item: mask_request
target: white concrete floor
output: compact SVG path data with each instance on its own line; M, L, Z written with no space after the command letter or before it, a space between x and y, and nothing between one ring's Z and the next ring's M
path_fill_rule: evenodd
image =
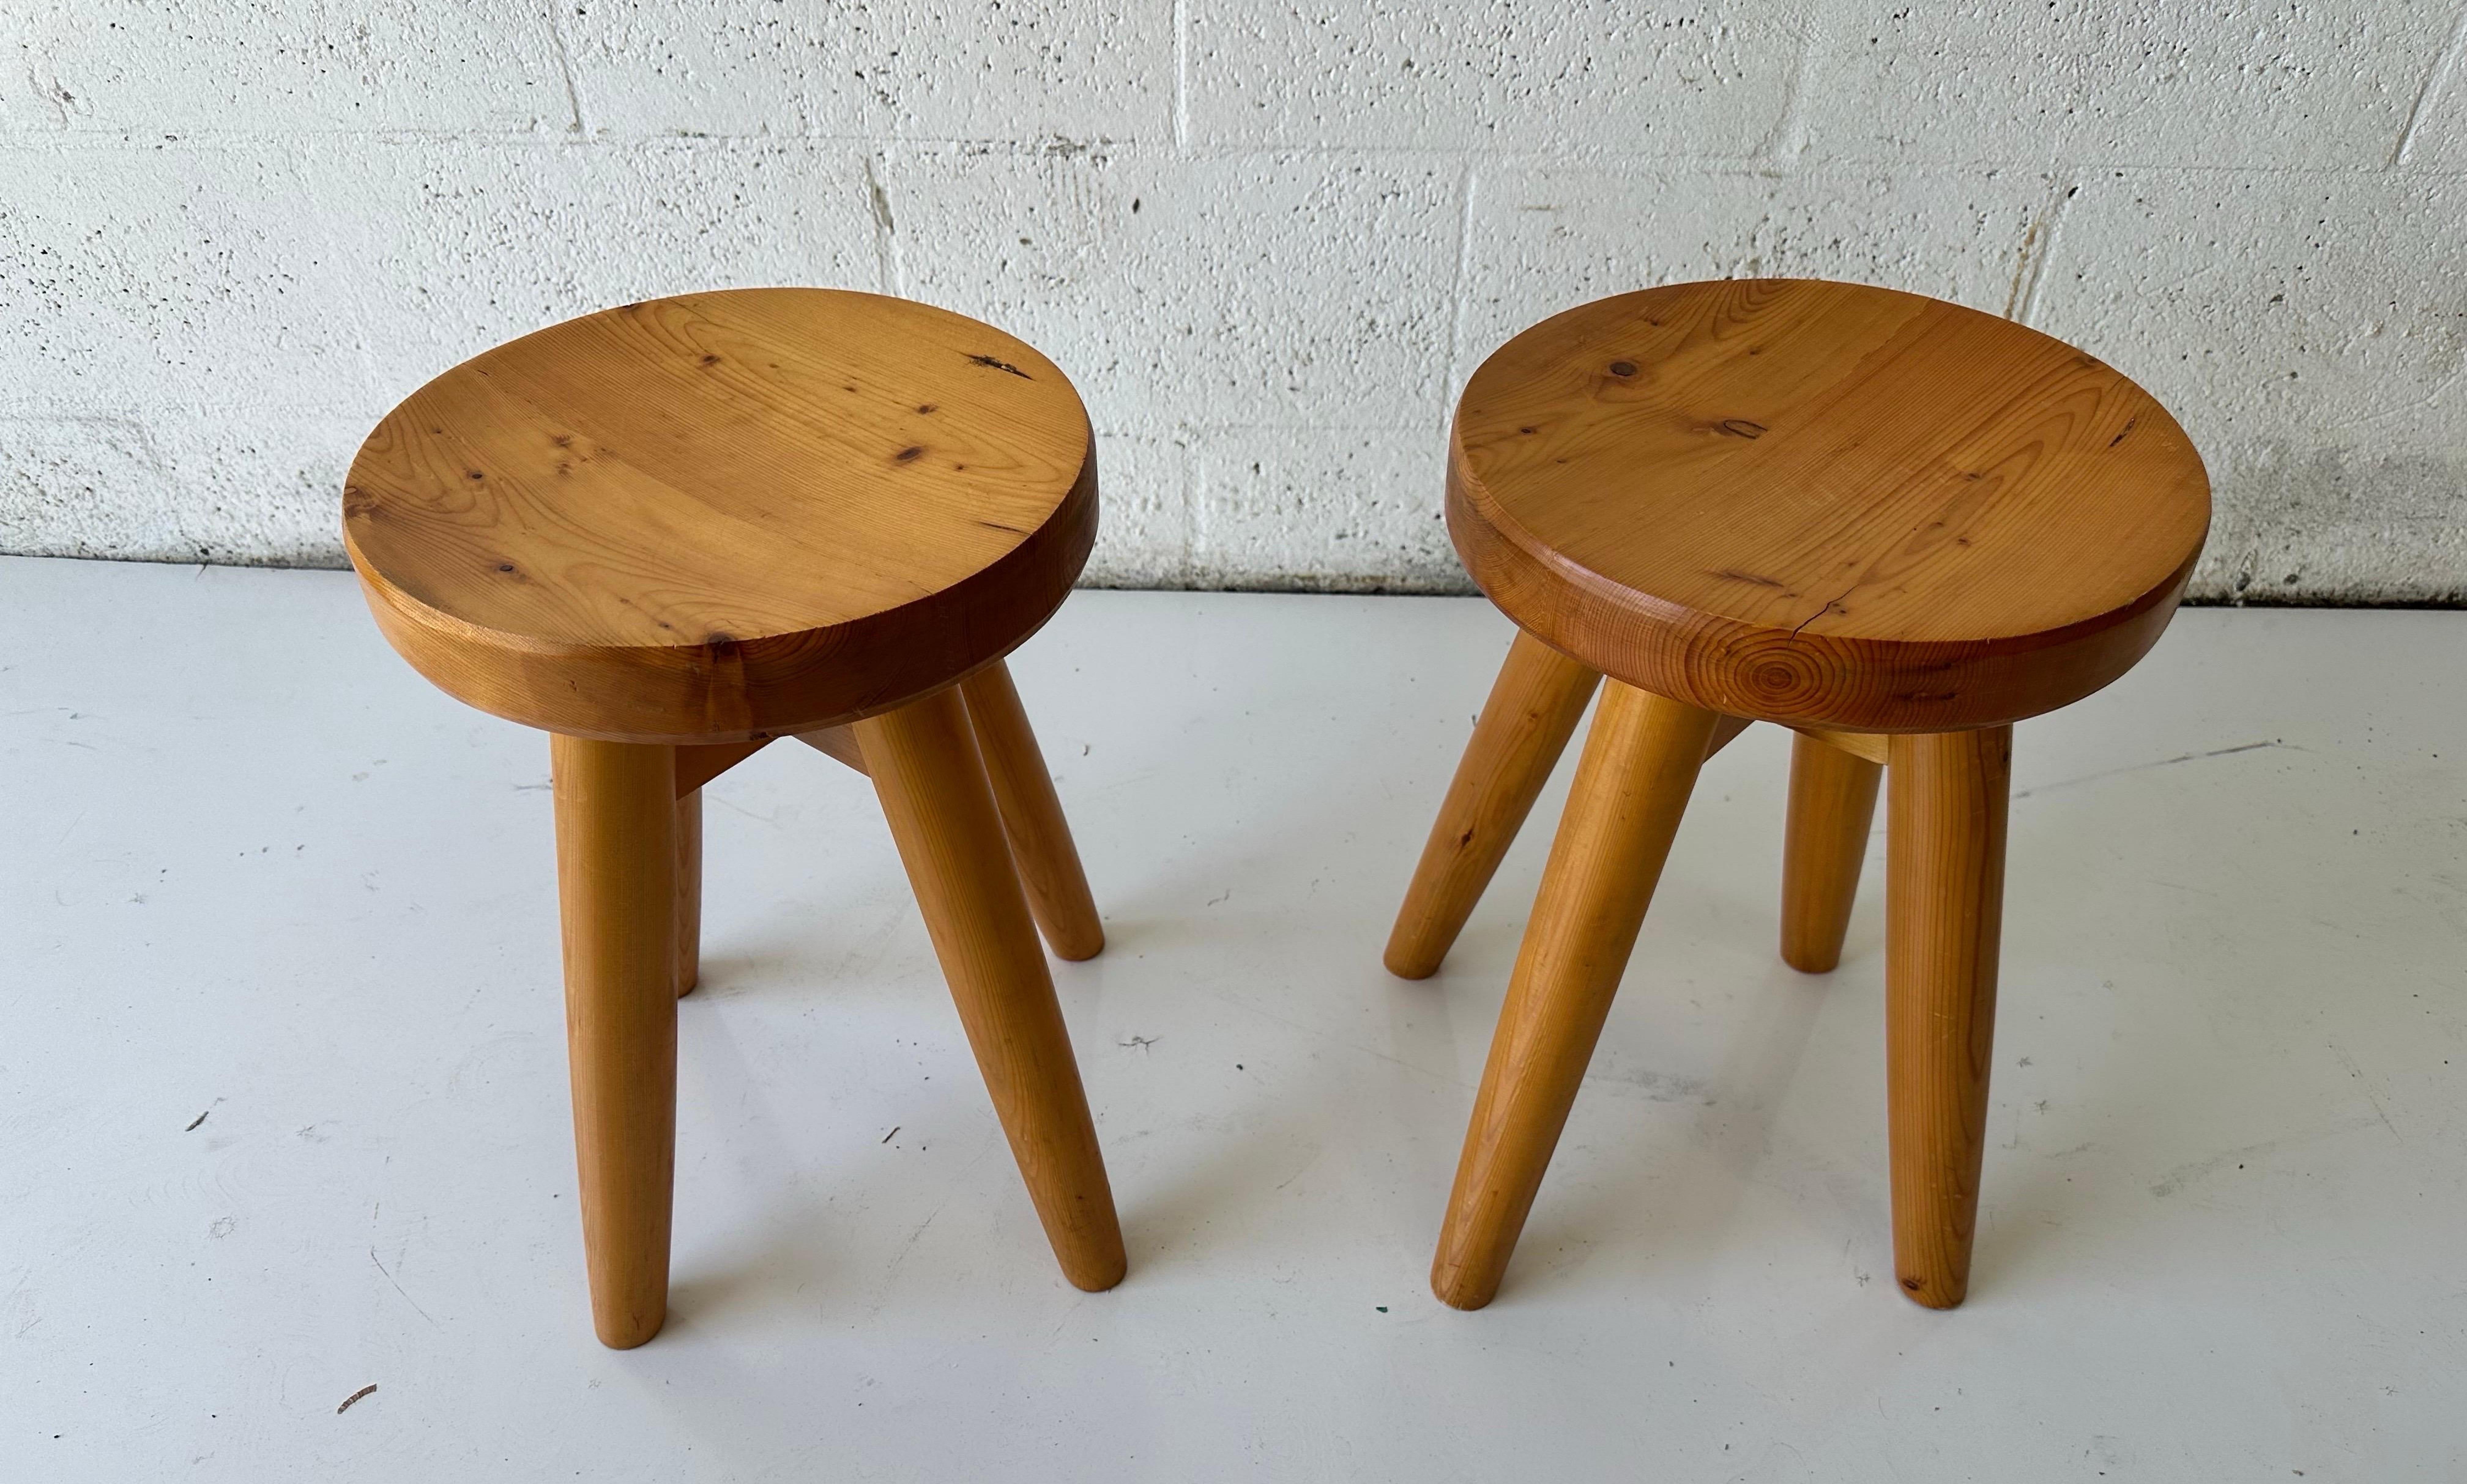
M587 1325L567 1124L544 745L437 693L385 649L344 574L0 561L0 1479L2455 1479L2467 1467L2467 615L2191 611L2125 682L2020 731L1990 1154L1972 1301L1950 1315L1911 1307L1890 1281L1881 1050L1881 879L1875 866L1837 975L1799 978L1773 952L1786 737L1758 728L1709 768L1586 1089L1499 1302L1472 1315L1441 1308L1423 1280L1465 1115L1558 798L1549 798L1440 978L1410 985L1378 967L1389 917L1506 633L1479 601L1083 593L1014 660L1109 921L1109 952L1057 972L1128 1233L1131 1277L1098 1296L1061 1282L1015 1178L864 780L803 748L773 748L711 789L706 987L685 1005L673 1318L647 1348L602 1351Z

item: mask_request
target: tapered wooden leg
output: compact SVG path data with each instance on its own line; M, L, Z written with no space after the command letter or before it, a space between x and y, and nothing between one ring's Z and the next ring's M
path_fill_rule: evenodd
M681 998L698 986L699 951L702 898L702 798L697 789L675 800L677 854L676 903L676 994Z
M1895 1262L1900 1288L1916 1303L1939 1309L1959 1305L1967 1291L1984 1143L2000 940L2011 731L2002 727L1970 732L1892 737L1888 840L1888 1078Z
M1065 817L1026 712L1005 663L997 661L960 684L1005 830L1033 917L1057 957L1084 961L1102 950L1104 939L1096 907Z
M1439 810L1388 942L1383 960L1392 974L1417 980L1435 973L1473 911L1557 762L1599 680L1597 673L1520 630L1491 690Z
M571 1077L585 1248L596 1331L602 1343L618 1349L640 1345L658 1332L666 1316L674 1141L678 841L672 749L555 735L552 747Z
M1786 829L1781 922L1781 953L1785 961L1801 972L1823 975L1838 966L1865 857L1882 770L1878 765L1816 738L1795 735Z
M853 728L985 1083L1052 1247L1069 1281L1085 1291L1111 1288L1125 1272L1123 1247L1102 1158L1052 985L1005 840L968 714L956 686L857 724Z
M1432 1271L1433 1292L1454 1308L1480 1309L1494 1296L1584 1075L1718 719L1716 714L1614 682L1605 686L1527 931L1478 1095Z

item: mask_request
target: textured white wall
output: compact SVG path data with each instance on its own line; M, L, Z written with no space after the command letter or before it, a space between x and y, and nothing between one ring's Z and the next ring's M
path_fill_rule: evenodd
M1517 327L1582 299L1671 279L1760 273L1860 279L1949 297L2073 338L2143 380L2177 411L2211 461L2220 509L2201 593L2285 600L2467 599L2467 17L2461 0L2199 5L2180 0L1752 3L1457 0L557 0L546 10L470 0L0 0L0 550L191 560L335 563L339 476L365 427L424 376L511 334L601 305L695 286L794 281L884 289L979 314L1041 345L1079 382L1103 440L1107 529L1091 575L1125 584L1451 588L1462 584L1438 518L1445 410L1472 366Z

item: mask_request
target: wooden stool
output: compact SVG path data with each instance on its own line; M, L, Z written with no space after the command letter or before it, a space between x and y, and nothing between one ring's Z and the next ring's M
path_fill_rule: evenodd
M702 294L627 305L544 329L468 361L420 389L381 423L354 460L346 492L346 543L379 627L420 673L471 706L551 732L571 1068L585 1244L597 1333L606 1345L630 1348L656 1335L666 1315L673 1151L677 997L695 985L700 913L700 786L770 740L795 735L871 777L1015 1159L1067 1279L1086 1291L1118 1283L1125 1260L1105 1170L1031 913L1057 954L1075 960L1098 953L1103 937L1070 834L1003 658L1052 616L1083 567L1097 528L1096 470L1088 417L1062 371L1024 343L962 316L894 299L840 291L776 289Z
M1931 1308L1958 1305L1967 1291L1990 1068L2012 722L2079 700L2125 672L2156 641L2177 605L2207 528L2204 466L2180 427L2143 390L2092 356L2007 321L1903 292L1811 281L1680 284L1599 301L1548 320L1501 348L1471 378L1453 428L1446 516L1457 547L1481 588L1521 627L1431 833L1385 956L1391 971L1415 979L1435 972L1529 809L1602 675L1609 677L1543 877L1480 1089L1433 1270L1433 1290L1449 1305L1477 1309L1493 1298L1583 1076L1702 761L1754 719L1797 729L1784 867L1782 955L1796 969L1822 974L1838 962L1880 778L1890 764L1887 1052L1896 1270L1903 1293Z

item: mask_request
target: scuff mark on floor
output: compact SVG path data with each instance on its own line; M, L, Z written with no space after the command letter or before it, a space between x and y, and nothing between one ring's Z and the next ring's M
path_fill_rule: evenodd
M2010 796L2014 800L2120 776L2196 761L2212 759L2262 750L2281 749L2301 752L2281 739L2270 739L2199 753L2187 753L2145 763L2136 764L2016 791Z
M2357 1083L2381 1122L2403 1145L2406 1141L2389 1118L2382 1103L2351 1056L2334 1043L2329 1043L2330 1049Z
M371 1261L395 1289L420 1316L434 1326L437 1322L407 1292L380 1261L372 1246L368 1250Z
M2230 1149L2206 1158L2176 1166L2149 1187L2153 1196L2166 1198L2231 1164L2238 1167L2285 1149L2317 1142L2368 1126L2374 1120L2359 1117L2340 1120L2310 1134L2283 1137Z

